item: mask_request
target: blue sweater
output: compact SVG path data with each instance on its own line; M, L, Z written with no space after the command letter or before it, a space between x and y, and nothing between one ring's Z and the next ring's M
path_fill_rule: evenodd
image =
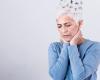
M97 78L96 72L99 64L100 62L100 43L98 42L96 42L86 39L85 40L82 44L78 45L71 45L67 43L57 42L55 42L51 43L48 49L48 53L49 65L49 73L53 80L96 80Z

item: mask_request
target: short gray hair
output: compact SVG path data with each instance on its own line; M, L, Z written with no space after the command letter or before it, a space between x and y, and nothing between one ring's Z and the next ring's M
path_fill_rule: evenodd
M60 0L59 4L57 6L57 10L56 8L57 12L56 18L57 20L59 16L64 15L69 16L78 21L81 20L83 20L83 13L82 15L83 11L82 3L83 5L82 0Z

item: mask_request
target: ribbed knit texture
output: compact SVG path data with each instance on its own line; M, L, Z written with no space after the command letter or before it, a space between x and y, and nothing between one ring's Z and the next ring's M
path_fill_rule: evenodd
M96 80L97 77L96 74L97 69L100 62L100 43L98 42L96 42L85 39L84 43L83 43L79 45L71 45L67 43L57 42L55 42L51 43L48 49L48 53L49 65L49 73L53 80Z

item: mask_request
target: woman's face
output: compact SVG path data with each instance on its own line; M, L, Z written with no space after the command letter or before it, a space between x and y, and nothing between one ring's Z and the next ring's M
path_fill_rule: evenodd
M68 42L73 38L79 29L79 25L78 22L75 21L75 20L68 16L64 15L60 16L57 20L57 25L58 31L60 35L60 37L67 41Z

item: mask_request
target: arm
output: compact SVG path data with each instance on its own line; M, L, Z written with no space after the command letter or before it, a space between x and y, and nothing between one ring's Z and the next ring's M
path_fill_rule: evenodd
M95 45L91 46L90 48L86 53L86 55L84 59L83 58L83 62L80 58L79 55L80 53L78 51L77 45L70 45L68 48L70 62L73 75L74 80L83 80L90 76L91 74L95 72L100 62L99 57L100 59L100 44L99 46Z
M67 50L68 44L64 43L63 46L63 47L59 56L58 55L57 51L57 47L53 42L49 47L48 51L49 63L49 73L54 80L63 80L65 78L68 64L68 54L67 56L68 52Z

